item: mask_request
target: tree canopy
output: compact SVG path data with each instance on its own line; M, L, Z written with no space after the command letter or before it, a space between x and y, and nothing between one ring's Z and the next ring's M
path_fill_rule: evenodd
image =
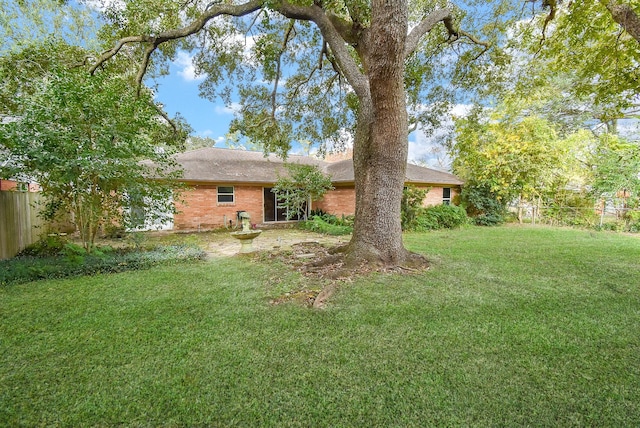
M633 33L633 25L621 24L618 11L622 8L629 11L629 17L636 16L640 9L640 5L635 1L620 2L611 0L571 2L554 0L542 2L547 8L534 11L532 19L519 21L511 27L507 48L513 59L508 66L500 68L511 78L505 89L520 98L532 98L546 92L548 100L554 97L548 91L556 91L556 98L571 100L562 108L563 114L575 116L588 114L592 120L608 125L610 130L614 130L616 120L637 114L640 102L637 91L640 74L640 43ZM502 97L510 97L504 92L500 92Z
M46 215L52 219L56 214L71 212L87 251L91 251L99 226L118 224L135 227L141 219L132 215L139 208L161 218L173 211L172 197L175 184L167 181L178 177L179 171L169 157L184 141L185 134L178 128L174 128L162 117L148 90L144 89L137 96L127 75L115 74L106 69L91 76L82 68L70 68L56 59L65 58L72 61L85 53L60 42L52 42L45 46L29 48L3 60L11 64L24 62L34 66L14 69L0 67L3 77L0 93L4 95L14 92L16 102L7 106L13 118L0 126L0 146L11 158L0 167L0 176L9 177L21 173L39 182L47 201ZM52 54L43 62L38 55L43 50ZM142 164L142 159L154 162ZM152 180L162 176L162 181Z
M638 208L640 203L640 144L636 142L630 142L613 135L606 134L601 137L598 145L593 154L593 191L597 196L606 198L614 203L614 205L625 210L631 208Z

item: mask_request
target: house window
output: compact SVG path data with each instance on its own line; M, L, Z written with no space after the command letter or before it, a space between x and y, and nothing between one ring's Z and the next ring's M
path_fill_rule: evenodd
M218 186L217 189L217 202L220 203L233 203L234 201L234 187L232 186Z
M20 192L28 192L29 190L29 183L25 182L18 182L16 186L16 190Z
M451 203L451 188L443 188L443 196L442 203L445 205L450 205Z

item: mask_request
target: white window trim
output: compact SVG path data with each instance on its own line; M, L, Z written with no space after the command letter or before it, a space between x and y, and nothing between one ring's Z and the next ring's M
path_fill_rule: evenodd
M217 204L221 205L222 204L235 204L235 186L217 186L216 189L216 198ZM220 201L220 196L228 196L231 195L232 200L230 201ZM230 188L232 192L228 193L221 193L220 190L222 188Z
M442 190L443 188L442 204L445 204L450 205L452 202L452 188L448 187L443 187ZM447 198L444 197L444 193L445 189L449 189L449 197Z

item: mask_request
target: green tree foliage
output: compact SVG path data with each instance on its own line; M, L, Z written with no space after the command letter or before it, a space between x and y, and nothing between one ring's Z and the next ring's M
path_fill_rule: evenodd
M65 0L0 0L0 54L18 51L25 42L42 42L53 35L74 45L97 49L95 34L101 22L90 8L78 7L78 3Z
M287 174L280 177L273 188L273 192L277 195L279 207L284 208L286 212L287 219L292 219L297 217L306 218L308 213L309 202L321 199L327 191L332 190L331 178L318 169L317 166L294 163L286 163Z
M592 132L580 130L560 138L555 129L563 126L535 116L522 117L523 105L514 109L507 103L494 110L476 109L472 115L456 122L457 137L451 149L454 170L465 182L461 198L470 215L483 224L501 223L507 205L517 200L521 204L553 206L561 209L560 200L579 201L561 196L568 188L575 192L583 192L592 182L592 155L597 139ZM554 211L554 219L560 213L562 209Z
M513 54L512 59L501 69L511 76L504 88L507 92L519 94L516 98L534 99L542 92L548 92L544 99L549 100L559 97L571 100L564 105L555 103L557 110L565 115L578 116L590 115L594 119L608 126L609 131L615 132L615 120L632 115L638 108L637 90L639 77L640 43L621 23L614 11L622 7L630 10L629 18L637 17L640 7L636 0L624 1L555 1L531 2L534 12L533 19L522 19L511 27L508 50ZM547 7L536 9L533 5L541 3Z
M509 202L518 197L532 199L544 191L554 180L560 161L556 134L552 126L545 120L535 117L528 117L515 122L507 121L500 121L500 116L488 121L471 117L457 121L457 137L452 149L454 171L463 179L485 184L490 192L499 200Z
M0 175L6 177L22 174L30 177L40 184L47 199L47 216L52 219L56 214L71 212L87 251L91 251L97 233L101 225L117 223L133 227L138 226L141 219L133 215L142 210L160 219L172 211L173 185L168 180L178 178L179 172L171 159L171 154L183 144L185 135L177 128L170 126L154 103L150 91L144 90L137 96L130 78L104 70L91 76L82 68L70 69L54 61L39 66L40 74L34 72L24 76L24 85L9 81L10 88L3 87L1 92L17 89L18 101L12 110L18 114L0 126L0 150L9 154L9 161L3 164ZM29 55L23 52L16 55L16 61L26 61ZM51 58L64 57L63 52L52 52ZM11 63L11 58L3 58L3 62ZM75 49L70 48L64 52L74 53ZM55 47L62 49L62 43ZM20 76L13 76L21 82ZM31 59L38 62L37 56Z
M505 217L507 213L506 205L506 201L498 197L490 188L489 184L470 179L465 184L460 195L461 201L461 207L465 207L466 211L476 225L485 226L493 226L501 224L505 221Z
M612 135L605 134L600 138L598 146L593 156L593 193L599 198L604 198L613 202L616 207L622 209L626 221L630 220L630 209L638 209L640 200L640 145L636 142L630 142Z
M48 38L42 42L32 42L24 41L13 50L0 56L0 115L7 116L16 116L21 115L25 107L22 98L34 95L46 74L55 69L72 69L81 67L87 53L83 49L69 45L55 38Z
M423 202L429 190L428 188L419 188L413 185L409 185L404 188L401 206L402 226L403 230L413 230L415 227L416 221L423 206Z

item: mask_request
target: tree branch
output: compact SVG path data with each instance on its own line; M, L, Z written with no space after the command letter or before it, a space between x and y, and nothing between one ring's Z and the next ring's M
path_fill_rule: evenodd
M286 49L290 36L294 29L295 20L291 20L286 30L285 35L280 52L279 51L277 62L276 77L275 75L274 87L271 95L272 111L271 115L274 119L277 107L276 99L279 80L281 73L281 62L282 56Z
M317 26L336 59L338 65L341 72L359 97L369 96L369 87L368 80L359 68L348 49L344 39L331 20L325 12L318 5L306 6L300 6L291 4L284 0L277 10L283 15L289 18L314 22Z
M476 55L472 58L472 62L476 60L486 52L488 51L491 46L491 44L487 42L484 42L478 39L474 36L460 29L459 34L467 38L473 43L477 45L483 46L483 49Z
M348 1L344 2L345 6L354 25L360 27L365 20L366 13L363 10L360 3L356 1Z
M550 12L545 18L543 25L542 32L542 36L540 44L544 43L546 36L546 30L549 23L555 18L557 9L557 4L556 0L543 0L543 7L550 7Z
M144 56L136 78L137 87L136 90L136 95L139 96L141 90L143 79L148 67L152 53L156 50L158 44L154 43L153 44L149 44L145 50Z
M431 13L416 26L412 29L407 38L405 49L405 59L414 53L417 48L422 37L433 29L438 23L442 22L447 30L450 40L456 41L462 36L467 37L472 43L485 47L474 59L479 57L490 48L490 44L479 39L466 31L456 29L452 16L451 10L447 9L439 9Z
M359 30L355 27L359 27L359 26L340 17L331 12L328 12L327 15L328 18L333 25L336 30L346 42L352 45L357 45L359 41L360 35Z
M97 69L106 62L119 53L119 52L126 44L133 43L147 43L152 42L153 38L146 36L131 36L120 39L113 48L103 52L94 65L90 69L90 74L94 74Z
M362 31L357 38L346 20L340 24L336 17L330 17L319 5L305 6L293 5L284 0L280 4L274 5L275 10L284 16L291 19L309 21L316 24L335 57L341 72L357 94L367 96L369 92L368 80L360 70L347 47L345 41L356 44L363 39ZM163 32L155 36L142 35L125 37L119 40L113 48L105 51L91 68L89 72L94 73L99 67L112 58L126 45L135 43L151 45L146 48L142 64L137 77L138 84L140 85L145 74L151 55L159 45L166 42L183 38L196 34L211 20L218 16L224 15L231 16L245 16L262 8L267 0L249 0L248 2L238 5L218 3L214 4L190 24L184 27Z
M620 3L614 0L599 0L607 9L611 14L615 22L622 26L627 33L631 35L634 39L640 43L640 18L636 12L628 5Z
M447 20L447 18L451 19L451 10L447 9L438 9L427 16L415 27L411 30L406 40L405 53L405 59L415 52L422 37L428 33L440 22ZM447 25L446 21L444 25Z
M159 106L152 102L150 104L152 105L161 117L165 119L168 124L172 127L174 135L178 133L178 129L176 125L163 110Z
M225 4L216 4L212 6L190 24L184 27L166 31L161 33L156 36L149 36L145 35L131 36L120 39L113 48L105 51L91 68L90 73L94 73L100 66L115 56L127 44L135 43L150 44L145 51L145 55L143 59L143 65L140 69L137 78L138 83L140 86L149 62L150 56L157 47L163 43L170 41L184 38L197 33L211 20L216 17L222 15L235 16L243 16L258 10L263 6L264 0L251 0L245 3L239 5Z

